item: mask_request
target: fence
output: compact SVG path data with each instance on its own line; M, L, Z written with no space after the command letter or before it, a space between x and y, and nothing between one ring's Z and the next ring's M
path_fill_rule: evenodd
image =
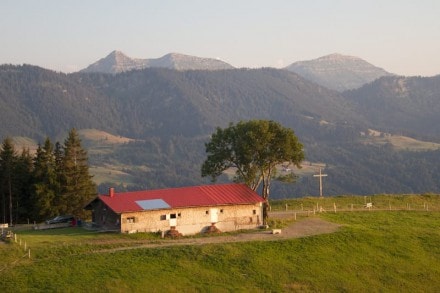
M308 211L320 212L339 211L361 211L384 210L403 210L426 211L440 211L440 195L399 195L395 196L391 195L380 195L376 196L345 196L318 198L309 197L299 199L281 200L271 201L271 211L295 211L299 212Z

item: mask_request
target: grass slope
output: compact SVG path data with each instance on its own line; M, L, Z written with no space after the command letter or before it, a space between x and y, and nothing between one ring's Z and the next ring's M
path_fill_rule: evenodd
M163 247L151 249L138 249L110 252L102 252L103 248L126 246L150 237L155 236L143 235L92 234L79 228L45 231L22 231L21 235L33 250L33 259L27 259L21 247L17 245L0 244L0 256L4 260L0 285L4 292L28 291L105 292L157 292L170 291L210 292L287 291L318 292L393 292L397 291L416 292L440 292L440 229L440 213L423 211L376 211L372 212L356 212L322 213L320 217L344 225L337 233L281 241L214 244L195 246Z

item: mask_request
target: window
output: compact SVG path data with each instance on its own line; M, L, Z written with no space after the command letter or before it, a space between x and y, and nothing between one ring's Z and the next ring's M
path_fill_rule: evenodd
M220 213L223 213L223 209L220 209Z
M176 214L174 213L175 214L170 214L170 219L176 219Z
M160 218L161 221L166 220L166 215L161 215Z
M127 223L135 223L135 217L130 217L128 218L127 219Z
M256 214L256 210L254 208L253 213L255 216Z
M209 213L208 209L207 211L206 209L205 214L208 215Z

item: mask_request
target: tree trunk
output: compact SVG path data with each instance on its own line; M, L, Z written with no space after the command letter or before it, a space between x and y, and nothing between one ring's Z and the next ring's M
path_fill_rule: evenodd
M265 201L263 205L263 225L268 225L269 212L270 206L268 199L270 190L269 191L270 185L270 173L269 176L263 176L263 181L262 179L263 184L262 191L262 196Z
M270 206L268 201L267 201L263 203L263 226L268 225L268 214Z
M12 228L13 224L13 214L12 209L13 205L12 200L12 182L10 174L8 180L10 181L8 182L9 186L9 212L10 222L9 224Z

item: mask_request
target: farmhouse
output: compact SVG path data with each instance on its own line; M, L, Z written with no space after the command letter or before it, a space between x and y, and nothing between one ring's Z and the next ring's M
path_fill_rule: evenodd
M92 218L94 223L106 229L118 230L123 233L177 231L183 235L195 234L209 230L231 231L256 228L262 224L262 207L264 200L256 193L244 184L221 184L217 185L210 185L130 192L116 193L113 188L109 188L109 193L105 195L100 195L87 205L85 209L92 210Z

